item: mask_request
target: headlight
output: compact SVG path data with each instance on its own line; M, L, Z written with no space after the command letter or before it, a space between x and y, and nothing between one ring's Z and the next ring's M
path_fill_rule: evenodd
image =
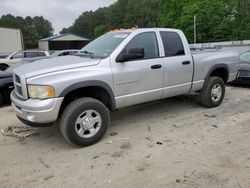
M46 99L55 97L55 93L54 88L50 86L46 86L32 85L28 85L28 93L30 98L35 99Z

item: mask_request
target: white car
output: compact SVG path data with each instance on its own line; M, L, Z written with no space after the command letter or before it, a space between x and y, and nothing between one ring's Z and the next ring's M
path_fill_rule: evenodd
M5 70L9 67L15 64L16 63L21 61L25 59L29 59L37 57L45 57L51 55L46 51L19 51L10 55L3 59L0 59L0 70Z

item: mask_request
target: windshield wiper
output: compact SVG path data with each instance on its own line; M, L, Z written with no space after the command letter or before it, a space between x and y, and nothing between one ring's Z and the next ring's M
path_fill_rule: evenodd
M92 58L95 58L95 54L93 52L87 51L81 51L77 54L75 54L80 56L83 55L88 55Z

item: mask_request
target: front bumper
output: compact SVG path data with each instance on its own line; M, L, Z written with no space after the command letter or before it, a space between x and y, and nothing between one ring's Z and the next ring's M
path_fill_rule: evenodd
M29 122L43 124L52 123L56 121L59 113L60 107L64 98L55 98L43 100L34 99L22 100L20 99L16 96L14 90L11 94L12 107L16 113L18 117L25 120Z

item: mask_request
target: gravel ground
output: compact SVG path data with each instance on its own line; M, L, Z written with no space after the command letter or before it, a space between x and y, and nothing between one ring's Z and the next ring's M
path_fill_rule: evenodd
M124 109L111 114L111 125L104 139L98 144L85 148L78 148L67 143L62 137L57 126L38 129L38 135L23 139L19 139L0 135L0 187L23 187L27 188L40 187L102 187L146 187L209 188L213 187L246 188L250 187L250 106L250 88L232 87L227 87L225 101L220 107L213 109L207 109L200 106L194 96L183 96ZM24 126L18 121L10 107L1 107L0 112L0 130L10 126Z

